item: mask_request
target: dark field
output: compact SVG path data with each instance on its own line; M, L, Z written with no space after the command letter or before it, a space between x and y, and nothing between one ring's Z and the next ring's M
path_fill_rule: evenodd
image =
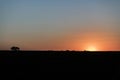
M119 72L120 58L120 52L90 52L86 52L68 51L0 51L0 64L11 65L15 64L15 66L21 66L21 69L25 69L23 68L30 69L26 67L29 66L33 67L35 69L39 69L39 71L51 71L72 72L72 71L77 72L115 72L115 71Z
M96 72L94 73L99 72L97 73L101 72L106 74L110 73L111 75L110 77L118 78L119 77L120 69L120 52L116 51L117 52L89 52L85 51L81 52L73 51L0 51L0 61L1 67L5 68L3 70L7 71L8 75L9 74L12 72L13 72L18 75L29 74L34 74L34 73L38 74L38 73L43 72ZM39 72L37 73L35 72ZM113 80L115 80L114 78ZM6 75L6 72L5 73Z

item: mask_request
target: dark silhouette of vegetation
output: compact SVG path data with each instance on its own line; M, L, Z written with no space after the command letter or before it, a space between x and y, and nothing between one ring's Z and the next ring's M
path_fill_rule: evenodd
M7 68L11 70L11 71L16 70L17 72L17 73L21 75L22 74L25 72L28 72L29 75L29 73L28 68L32 69L30 71L47 72L96 72L100 73L102 72L108 74L106 73L111 73L114 79L113 80L117 79L115 78L119 78L120 69L120 53L119 51L113 52L109 51L109 52L98 51L94 52L88 51L89 52L79 51L45 51L17 51L15 50L20 50L18 49L20 48L12 46L11 49L13 51L0 51L0 64L16 64L19 66L16 66L17 69L14 68L16 67L12 67L12 70L11 68ZM33 65L35 66L30 66ZM32 72L35 73L37 72ZM21 73L22 71L23 73Z
M19 51L21 49L18 47L13 46L12 48L11 46L11 51Z

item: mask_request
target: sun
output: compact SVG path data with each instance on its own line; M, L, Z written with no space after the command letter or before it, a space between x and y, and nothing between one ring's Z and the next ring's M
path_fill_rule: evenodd
M90 46L85 50L90 51L97 51L97 48L94 46Z

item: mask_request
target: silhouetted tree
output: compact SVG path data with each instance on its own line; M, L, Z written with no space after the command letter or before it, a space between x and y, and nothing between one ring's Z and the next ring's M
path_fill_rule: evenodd
M12 48L11 46L11 50L14 51L19 51L21 49L18 47L13 46Z

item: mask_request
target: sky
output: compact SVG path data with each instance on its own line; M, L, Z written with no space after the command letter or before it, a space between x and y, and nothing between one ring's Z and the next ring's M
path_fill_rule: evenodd
M10 49L11 46L17 46L21 48L23 50L85 50L89 47L92 46L101 51L103 50L112 51L120 50L120 31L119 33L120 27L120 0L0 0L0 50L6 50Z

